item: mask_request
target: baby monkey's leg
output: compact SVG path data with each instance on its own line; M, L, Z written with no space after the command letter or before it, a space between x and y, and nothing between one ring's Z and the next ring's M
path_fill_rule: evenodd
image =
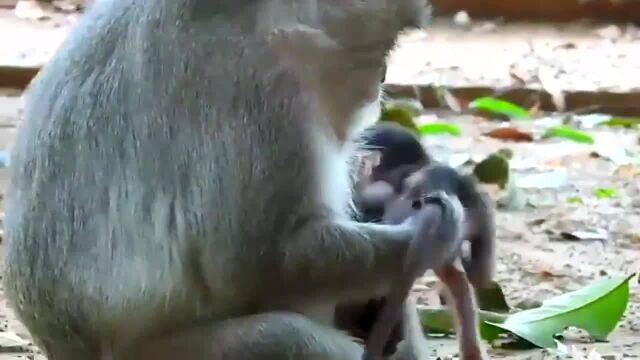
M449 298L447 302L455 313L455 318L456 328L462 360L480 360L486 357L481 347L478 330L477 311L472 288L464 270L460 269L454 264L448 264L434 272L447 287L447 297Z

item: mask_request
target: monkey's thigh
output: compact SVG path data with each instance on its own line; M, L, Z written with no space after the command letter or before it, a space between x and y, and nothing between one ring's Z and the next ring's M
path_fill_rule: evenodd
M344 333L332 328L320 325L301 315L287 312L272 312L233 319L207 326L194 327L154 341L145 345L141 352L134 357L137 359L152 360L215 360L298 360L360 360L364 349Z

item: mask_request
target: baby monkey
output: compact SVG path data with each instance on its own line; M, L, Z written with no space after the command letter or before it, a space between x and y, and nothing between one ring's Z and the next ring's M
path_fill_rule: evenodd
M363 149L378 151L378 157L372 156L369 174L356 183L354 200L362 215L360 221L381 221L387 223L397 223L411 215L416 206L415 200L435 191L441 191L458 199L464 208L464 230L460 240L470 241L470 256L462 258L458 241L443 249L453 249L455 254L438 253L442 256L460 257L465 271L455 266L453 257L440 268L435 270L436 274L446 285L456 313L461 352L466 360L482 358L476 323L476 308L470 283L477 287L483 287L489 284L493 275L495 231L493 212L490 199L478 189L473 178L459 174L456 170L446 165L433 163L418 139L402 127L391 123L379 123L366 130L363 135ZM338 327L350 330L354 336L368 337L386 299L371 299L367 304L340 304L336 311L336 323ZM390 353L395 350L395 344L402 339L400 324L394 327L390 340L386 343L385 352Z

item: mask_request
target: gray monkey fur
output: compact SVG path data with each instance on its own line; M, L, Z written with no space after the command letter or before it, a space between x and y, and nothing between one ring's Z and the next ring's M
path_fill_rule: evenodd
M7 202L5 225L8 241L4 286L10 303L50 360L121 359L308 359L360 359L363 347L323 322L314 309L349 300L374 298L389 291L416 228L412 225L357 224L349 220L350 186L348 160L351 134L359 129L358 110L378 100L379 83L348 99L349 91L334 93L346 102L335 109L325 109L322 99L308 95L298 78L277 59L267 39L276 29L299 25L321 27L355 51L353 66L363 73L378 71L400 30L421 26L427 8L423 0L96 0L32 85L12 156L13 172ZM367 24L366 34L355 28Z

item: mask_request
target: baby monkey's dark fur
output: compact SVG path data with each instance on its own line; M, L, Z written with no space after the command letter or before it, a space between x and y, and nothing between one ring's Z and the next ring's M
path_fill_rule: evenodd
M489 197L478 189L473 178L459 173L454 169L448 166L431 162L429 155L416 137L408 131L394 124L380 123L365 131L363 145L365 149L379 150L381 155L377 166L373 167L369 178L364 180L366 184L356 187L355 200L365 220L374 221L384 218L388 221L397 222L409 216L414 211L412 201L434 191L442 191L457 198L465 209L465 225L463 239L470 242L471 256L461 257L465 272L450 263L440 269L436 269L436 273L449 289L458 320L458 331L463 356L468 359L477 358L481 354L478 337L473 293L469 287L469 281L476 287L483 287L489 284L494 271L495 231L493 215L494 211ZM367 337L385 301L385 298L371 299L367 304L341 304L336 308L336 326L348 329L352 329L354 336ZM385 353L392 353L395 349L395 344L402 339L401 324L395 326L391 337L385 346ZM376 185L375 189L367 193L367 186ZM384 191L384 183L388 184L388 188Z

